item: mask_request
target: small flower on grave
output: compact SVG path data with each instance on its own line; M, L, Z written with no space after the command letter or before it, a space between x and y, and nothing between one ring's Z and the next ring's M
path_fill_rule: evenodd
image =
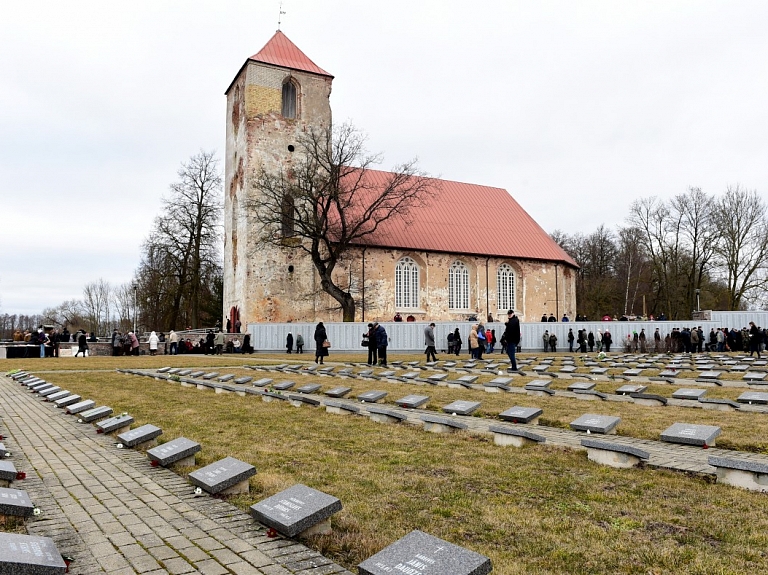
M194 494L197 496L202 495L203 492L201 488L200 487L196 487L194 491Z
M33 515L38 516L42 513L42 510L39 508L35 507L33 510Z
M11 453L6 451L4 457L8 458L11 457Z
M97 428L97 434L101 434L103 433L103 429L101 428Z
M277 531L273 528L268 528L266 532L267 537L272 538L274 538L278 536L278 535Z
M22 471L17 471L16 476L16 480L22 480L26 479L26 472Z
M78 423L83 423L85 422L81 419L78 419Z
M591 434L590 430L588 428L586 431L586 434Z
M117 443L116 446L117 449L122 449L124 447L122 443Z
M157 467L159 466L159 462L156 460L152 460L150 464L153 467Z
M704 448L702 449L707 449L710 447L706 444L705 443L702 447Z

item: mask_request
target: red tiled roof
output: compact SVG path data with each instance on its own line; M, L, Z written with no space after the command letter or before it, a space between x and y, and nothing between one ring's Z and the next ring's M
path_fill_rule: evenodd
M250 57L249 60L265 63L333 78L333 76L319 67L311 60L292 42L279 30L278 30L262 49L256 54Z
M505 189L443 180L436 180L439 185L436 193L426 206L413 208L408 219L394 218L388 220L372 235L366 238L364 245L393 248L552 261L561 262L574 267L578 265L531 217ZM376 170L368 170L365 175L364 185L374 188L385 186L390 173Z

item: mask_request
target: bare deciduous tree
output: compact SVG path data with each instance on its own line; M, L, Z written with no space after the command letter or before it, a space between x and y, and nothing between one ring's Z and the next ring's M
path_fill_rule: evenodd
M718 237L715 247L718 262L728 286L729 304L731 310L739 310L747 299L764 297L765 290L768 286L767 262L768 256L768 220L765 203L755 190L749 190L737 185L728 187L725 193L718 201L714 219Z
M246 204L256 224L259 245L270 245L285 249L298 249L308 253L319 276L322 289L340 304L344 321L354 321L356 304L353 294L334 279L333 274L344 253L354 246L363 246L388 221L394 218L409 220L411 209L426 205L436 190L437 182L418 170L417 161L412 160L394 167L382 182L371 177L370 170L381 161L380 155L369 153L365 147L366 138L349 123L331 129L310 132L298 142L297 157L289 172L274 173L263 170L256 174L254 188Z

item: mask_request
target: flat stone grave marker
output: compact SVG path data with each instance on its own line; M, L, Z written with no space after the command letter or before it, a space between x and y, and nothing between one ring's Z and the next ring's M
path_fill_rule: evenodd
M469 369L473 369L477 367L477 363L475 362L467 362L463 364L463 368Z
M352 413L359 414L360 412L360 408L354 405L340 402L330 401L326 401L325 404L327 412L342 415L348 415Z
M672 396L674 399L698 401L699 398L704 396L708 391L704 389L686 388L682 388L673 392Z
M559 372L568 374L573 373L578 369L573 365L564 365L560 368Z
M264 387L272 383L274 381L270 378L261 378L261 379L254 381L252 385L256 387Z
M446 368L452 368L456 367L457 363L453 361L447 361L443 363L443 367Z
M358 400L364 403L375 403L385 398L388 394L388 392L380 390L371 390L362 393L357 396Z
M548 364L538 364L540 365L532 366L531 370L537 373L545 372L551 366Z
M591 390L595 388L595 384L591 382L577 382L568 386L568 391L585 390Z
M11 454L7 449L4 444L4 443L0 442L0 458L3 458L10 457Z
M167 366L165 367L163 367L156 370L159 373L165 373L169 371L170 371L171 367Z
M355 378L356 376L353 372L351 368L346 368L339 370L336 375L342 378Z
M183 368L173 368L169 370L166 372L169 374L179 374L180 370L181 372Z
M202 379L209 380L219 376L219 372L211 372L204 374L202 377Z
M745 372L749 370L750 366L747 364L742 363L742 364L733 365L731 368L731 371L736 372Z
M623 370L622 375L627 376L639 376L643 370L639 369L628 369L624 371Z
M768 360L767 360L759 359L761 360L757 360L753 361L752 365L756 367L758 366L761 367L768 366Z
M599 375L603 375L607 373L608 372L608 368L602 367L593 367L590 371L591 374Z
M158 427L150 424L146 424L140 427L118 434L116 437L121 444L126 447L134 447L144 443L153 441L162 434L162 430Z
M618 395L628 395L632 393L643 393L647 388L647 386L639 385L629 384L627 385L623 385L616 389L615 393Z
M492 380L484 384L485 386L490 387L502 387L506 388L513 379L514 378L508 377L497 377Z
M480 402L461 400L457 400L443 407L441 411L455 415L470 415L479 408L481 404Z
M205 372L201 370L196 370L198 371L194 371L189 374L189 377L193 378L197 378L205 374Z
M304 395L289 395L288 398L291 404L295 407L301 407L302 405L321 406L321 401L308 397Z
M714 446L716 438L720 435L721 431L720 427L716 426L688 424L686 423L675 423L661 433L661 440L666 442L702 446Z
M489 558L420 531L415 530L358 565L358 575L392 575L399 572L408 575L485 575L491 572L492 566Z
M17 471L13 463L9 461L0 460L0 487L9 487L12 481L16 480Z
M319 368L316 372L322 375L328 375L332 374L335 368L335 367L331 366L329 367Z
M69 414L77 414L83 412L92 408L96 405L94 400L85 400L74 404L67 406L66 411Z
M248 479L256 473L256 468L252 465L232 457L227 457L188 474L189 479L192 484L201 488L208 493L225 495L247 493L249 492Z
M80 413L79 421L85 423L89 423L103 419L110 416L113 412L112 408L107 406L100 406L92 409L87 410Z
M181 376L186 376L192 373L192 369L182 369L182 370L177 372L176 375Z
M478 378L478 376L474 375L465 375L460 377L455 381L457 381L463 384L470 385L476 382Z
M51 402L67 397L72 394L67 390L62 390L57 392L56 392L47 396L46 397L46 401Z
M282 391L290 389L294 387L295 386L295 382L291 381L284 381L276 384L272 386L274 390Z
M434 374L427 377L426 380L431 383L435 383L441 382L447 378L449 374L443 373L439 373L441 374Z
M65 573L67 569L66 564L58 551L54 542L51 538L2 532L0 536L0 573L12 575L56 575Z
M617 427L621 420L619 417L594 414L586 414L570 423L570 427L574 430L579 431L586 431L591 433L610 434L614 434Z
M393 370L386 370L377 374L377 377L382 378L390 378L394 377L396 372Z
M698 377L703 380L715 380L720 378L723 372L717 371L705 371L700 373Z
M744 392L738 397L736 401L740 403L753 404L764 405L768 404L768 393L762 392Z
M343 387L336 387L332 389L325 392L326 396L334 398L341 398L351 392L351 388L341 386Z
M419 375L419 373L417 372L406 372L400 376L401 379L410 380L416 379Z
M489 363L483 368L484 370L493 371L497 370L500 366L499 364L495 363Z
M255 504L250 507L250 512L253 518L261 523L273 528L287 537L294 537L300 534L306 536L314 534L328 534L330 530L330 517L342 509L342 504L337 498L302 484L297 484L285 490Z
M659 373L659 377L666 378L675 378L679 375L679 371L675 369L668 369Z
M766 378L766 373L748 372L743 375L743 380L747 381L751 381L755 382L762 381Z
M58 386L52 386L52 387L39 391L39 395L42 397L47 397L51 395L61 391L61 388Z
M418 361L409 361L411 362L407 362L404 364L411 366L411 367L415 367L419 366L420 362Z
M647 369L655 367L650 363L638 363L634 366L637 368L642 370L643 369Z
M537 424L540 416L542 415L543 409L532 407L514 406L499 414L500 419L514 423Z
M376 422L388 424L400 422L407 419L406 415L390 409L371 406L367 408L370 419Z
M26 491L22 490L7 488L0 488L0 516L6 516L27 517L32 515L34 508L29 496Z
M129 426L134 423L134 418L128 414L124 413L115 417L110 418L100 422L96 426L98 433L110 433L116 431L128 430Z
M321 389L321 385L316 383L310 383L299 387L295 389L298 393L307 394L313 394Z
M366 369L366 370L359 371L357 375L361 377L368 378L372 377L373 375L373 370L371 369ZM340 375L343 372L339 372Z
M395 401L398 406L405 408L416 409L427 403L429 400L429 396L417 395L408 395Z
M218 381L223 383L231 380L235 378L234 374L226 374L220 377L219 376Z
M54 401L57 408L60 408L68 406L80 401L81 400L81 396L74 394L62 398Z
M42 381L27 387L32 392L36 393L43 390L53 386L54 385L48 382Z
M246 384L252 381L253 379L252 377L248 376L245 376L234 379L233 383L238 384Z
M549 386L552 382L549 380L532 380L525 385L524 389L533 393L553 395L554 391L550 390Z
M201 450L200 444L184 437L180 437L166 443L153 448L147 451L149 459L159 465L164 467L173 463L178 463L183 466L189 466L194 465L194 454Z

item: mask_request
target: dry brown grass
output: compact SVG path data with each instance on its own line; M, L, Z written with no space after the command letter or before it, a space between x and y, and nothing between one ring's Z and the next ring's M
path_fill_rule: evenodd
M22 366L60 370L46 376L51 382L135 416L137 424L152 423L163 427L166 441L182 434L204 445L196 464L202 466L229 455L254 464L259 471L251 481L251 494L231 500L243 508L299 481L341 498L345 509L334 517L334 534L306 542L350 568L413 529L421 529L492 558L495 572L502 575L521 573L647 574L652 573L759 573L768 568L768 496L743 491L685 475L652 469L616 470L588 463L585 454L545 445L522 449L496 447L489 439L463 433L439 437L409 425L379 425L363 417L329 415L321 409L292 407L284 402L263 403L258 397L221 394L181 387L177 384L104 372L70 372L75 360L65 359ZM723 427L722 443L744 447L762 445L768 434L768 415L715 412L673 407L656 409L615 402L585 402L564 398L543 398L440 387L295 376L297 382L319 381L326 388L346 384L357 392L377 388L389 390L389 401L414 392L432 396L428 409L436 409L458 397L483 401L481 416L492 416L514 404L541 406L548 422L562 426L588 411L622 416L620 434L655 438L671 422L716 423ZM183 358L134 358L133 367L169 365L212 366L218 371L240 373L231 358ZM676 387L659 385L648 390L670 395ZM109 358L92 358L100 370L110 368ZM110 367L129 367L129 361L116 359ZM602 391L610 391L622 383L599 384ZM250 364L267 358L254 356L244 359Z

